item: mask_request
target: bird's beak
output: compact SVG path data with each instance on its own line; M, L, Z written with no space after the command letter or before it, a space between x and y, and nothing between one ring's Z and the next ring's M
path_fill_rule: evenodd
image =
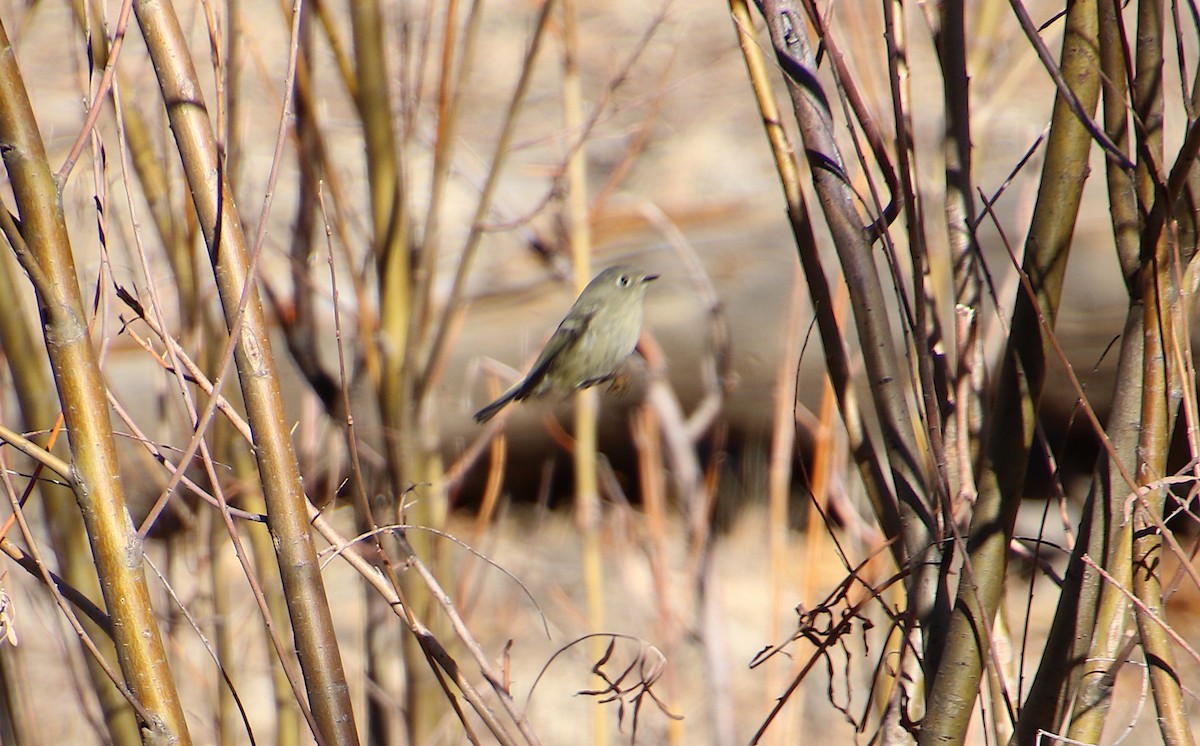
M659 278L659 274L650 274L652 275L647 275L643 278L643 282L649 282Z

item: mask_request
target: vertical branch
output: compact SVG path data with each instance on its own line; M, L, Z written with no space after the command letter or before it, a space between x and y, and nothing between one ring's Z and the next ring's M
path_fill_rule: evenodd
M767 470L768 488L768 537L770 569L770 609L783 609L791 605L785 599L785 581L792 569L788 562L787 547L789 540L791 486L797 424L798 382L802 335L803 291L800 265L795 264L784 331L785 335L774 382L772 415L773 419ZM779 616L773 614L767 624L768 639L780 639ZM768 690L775 692L777 681L768 671ZM808 604L807 594L800 599L800 603ZM819 500L817 489L814 484L814 498ZM809 546L816 546L819 542L813 541ZM810 511L810 517L817 511Z
M91 598L99 597L100 591L94 567L86 549L87 535L70 489L49 481L41 481L39 494L50 531L51 541L64 576L79 579ZM58 416L53 399L53 389L44 359L37 354L6 355L26 432L34 432L50 428ZM26 656L15 649L17 654L0 661L0 699L3 703L5 722L0 725L0 740L13 739L12 743L24 743L31 738L33 744L40 746L39 729L28 705L33 693L23 684ZM37 342L21 302L15 262L11 257L0 255L0 297L8 299L5 311L0 314L0 350L35 350ZM98 696L108 730L115 743L133 743L137 733L133 712L91 656L86 656L92 686ZM83 622L111 665L117 660L110 638L98 633L98 627L85 618ZM45 440L38 438L38 444L49 447Z
M783 127L779 106L772 89L765 60L752 34L753 27L747 4L742 0L730 0L731 14L779 177L787 206L789 220L816 317L829 375L847 431L849 444L876 517L888 537L899 536L900 518L891 489L872 444L866 434L867 428L853 388L850 358L834 311L835 303L816 243L806 202L802 191L793 147ZM903 550L893 543L892 550L898 564L903 564Z
M599 408L597 391L585 388L575 394L575 445L574 450L576 519L581 538L582 564L589 633L604 631L603 559L601 541L601 518L597 463L597 423ZM586 144L582 143L570 151L566 165L566 218L577 289L581 291L591 278L591 237L588 215ZM578 61L577 9L574 0L562 0L563 30L563 106L565 131L573 135L583 130L582 85ZM592 744L608 743L608 713L602 708L594 708L592 720ZM603 660L608 642L602 636L593 636L590 643L590 656L593 661Z
M380 5L376 0L352 3L351 10L358 89L355 100L362 123L366 154L373 250L379 278L380 329L383 363L378 382L381 414L384 422L394 492L398 494L404 489L406 476L403 464L409 460L405 453L403 434L412 432L405 421L414 373L403 366L408 340L409 316L412 311L412 289L403 167L400 161L392 119L392 108L388 88L389 69L383 42L383 17Z
M548 29L555 0L542 0L532 37L523 59L519 78L507 109L503 114L502 125L471 222L470 230L464 244L444 311L432 338L420 381L429 381L434 371L442 368L452 330L456 328L465 312L464 298L467 280L482 239L488 215L492 208L500 177L514 139L517 119L531 85L536 67L536 61Z
M68 487L49 481L42 481L39 490L51 541L62 575L71 586L93 599L100 597L101 591L84 524L72 492ZM26 431L50 431L59 415L49 370L40 354L8 355L7 362ZM116 744L136 743L140 740L134 713L123 696L91 655L86 659L89 673L109 735ZM35 350L38 343L30 328L28 316L22 307L17 280L13 275L16 265L12 259L4 257L0 259L0 297L9 298L9 305L0 316L0 350ZM81 622L112 669L117 665L116 652L111 639L84 615ZM10 237L20 240L13 225Z
M1136 188L1142 205L1152 205L1158 220L1149 221L1142 236L1140 294L1145 308L1143 329L1144 349L1142 380L1142 406L1137 475L1141 485L1156 481L1165 474L1170 440L1182 395L1183 373L1179 365L1178 333L1176 326L1181 300L1173 265L1171 242L1163 225L1174 211L1171 203L1175 196L1163 181L1163 56L1164 10L1162 0L1142 0L1138 6L1138 28L1134 67L1133 106L1139 144ZM1193 744L1177 670L1172 642L1155 618L1164 617L1162 565L1163 537L1157 529L1167 498L1167 489L1159 485L1134 507L1132 534L1133 590L1140 602L1133 607L1147 665L1160 728L1166 745Z
M248 539L257 575L263 579L263 595L272 619L279 629L279 635L286 639L291 625L285 593L279 582L267 582L268 578L279 577L278 562L270 537L263 531L248 531ZM272 694L272 710L275 714L276 744L280 746L290 746L301 740L301 717L287 670L279 655L270 655L269 659ZM235 483L239 485L239 504L249 511L265 512L266 506L261 488L257 480L254 460L246 448L232 448L232 461Z
M118 107L124 126L124 135L132 160L133 168L148 206L155 230L164 248L177 287L180 313L185 327L191 327L198 319L197 300L199 296L195 256L191 245L186 239L173 206L166 167L151 138L150 128L142 111L114 95L110 95L113 105ZM99 25L99 19L89 19L89 13L98 14L98 9L85 5L85 0L76 0L72 5L77 23L90 41L90 50L97 66L108 65L110 50L107 36L103 33L94 33L88 29ZM117 69L109 94L124 85L121 69Z
M936 352L942 345L936 286L932 279L924 226L924 209L913 178L918 171L915 147L911 137L914 127L908 101L909 87L901 88L901 81L909 82L908 74L905 18L899 3L884 3L885 34L889 47L889 76L896 131L899 180L904 205L913 286L914 328L913 354L916 362L917 386L931 460L928 503L939 502L944 509L943 525L952 524L954 511L950 496L950 471L945 444L945 407L938 393L947 376ZM945 211L952 255L966 236L970 248L970 239L966 217L971 211L969 146L954 146L957 138L969 139L964 42L961 11L952 0L942 6L943 16L935 38L942 64L946 101L946 136L944 141L947 181ZM900 679L919 683L923 674L916 669L936 670L942 649L949 592L948 579L955 564L952 559L956 544L945 543L928 559L939 567L935 586L939 607L932 623L908 631L912 649L922 650L923 662L905 655L906 672ZM958 343L956 353L960 367L959 381L971 380L967 366L976 340L969 338ZM887 718L902 722L904 713L898 712L901 697L892 697ZM949 426L949 433L962 441L967 434ZM968 389L958 406L969 406L972 398ZM971 483L959 473L959 485ZM949 91L960 84L963 90Z
M1166 239L1160 238L1155 256L1143 269L1143 286L1146 292L1144 339L1142 412L1138 453L1138 477L1142 483L1159 482L1133 509L1133 591L1141 602L1133 606L1149 673L1149 678L1164 742L1170 746L1193 743L1175 662L1173 643L1158 621L1164 617L1163 582L1163 538L1158 528L1167 497L1167 488L1161 485L1160 477L1164 474L1172 426L1182 393L1174 322L1178 307L1178 289L1172 281Z
M313 85L312 43L314 35L310 8L306 5L302 9L299 21L299 51L295 89L295 112L293 126L296 143L299 174L295 216L292 222L292 232L289 252L292 280L291 307L287 309L276 308L289 353L327 413L336 418L339 412L337 383L321 363L315 287L310 275L310 265L316 228L318 196L324 163L324 152L311 89ZM281 302L268 291L268 298L277 307Z
M943 143L946 185L945 209L951 258L954 266L955 302L972 309L979 309L981 287L976 262L977 253L972 227L976 222L972 175L969 81L967 66L964 2L953 0L939 5L940 15L935 41L942 72L946 114L946 122ZM973 329L968 338L959 341L957 353L960 364L972 358L973 338L978 329ZM959 402L976 410L972 420L978 421L978 398L971 402Z
M816 191L848 285L855 326L862 347L868 383L883 434L884 446L898 505L905 569L909 571L910 608L926 634L926 641L941 639L940 629L948 616L947 599L939 584L940 530L933 511L925 461L914 428L908 395L913 382L902 366L904 357L895 345L895 330L891 328L888 305L871 246L871 233L862 226L834 134L831 109L816 76L815 58L806 36L803 19L791 0L771 0L763 5L776 56L787 77L788 86Z
M236 185L240 183L240 169L244 159L243 145L239 123L242 106L241 85L241 74L243 47L239 42L246 33L241 14L242 0L225 0L225 21L221 40L223 65L220 71L223 77L221 91L224 95L223 107L226 130L222 135L224 139L225 162L230 183Z
M388 89L389 67L386 63L383 40L383 18L379 3L374 0L350 4L353 29L356 79L355 100L362 123L367 163L372 245L379 277L380 331L383 338L384 366L376 385L380 387L381 404L388 426L399 424L390 421L400 406L405 382L401 365L407 340L408 316L411 306L411 287L407 216L405 200L403 167L400 161L392 121L392 110Z
M172 5L153 0L136 4L135 10L155 69L204 237L207 242L228 329L232 336L242 394L255 440L255 451L267 506L268 524L274 538L299 657L312 710L320 731L318 738L327 743L352 744L357 742L354 718L330 612L304 507L305 498L283 406L267 325L252 270L250 252L220 161L216 141L200 92L200 85ZM293 45L289 69L287 101L294 72L296 50Z
M35 284L48 352L71 445L75 496L83 516L107 607L112 620L117 656L129 687L151 718L142 725L157 737L186 745L191 739L171 675L140 562L141 550L129 520L100 368L89 336L68 235L57 191L20 72L4 26L0 23L0 148L21 219L20 235L8 232L10 244L25 243L18 255Z
M1124 467L1103 450L1098 457L1079 532L1080 538L1071 556L1055 616L1037 672L1029 691L1011 744L1021 744L1033 738L1039 729L1057 732L1070 713L1069 738L1084 742L1099 741L1111 699L1111 673L1124 662L1115 660L1125 639L1128 603L1123 589L1131 586L1131 523L1123 518L1128 488L1120 472L1135 462L1135 448L1139 430L1144 308L1139 292L1132 294L1125 324L1114 379L1117 383L1105 431ZM1118 1L1099 0L1098 16L1106 133L1123 152L1129 152L1129 82L1128 49ZM1111 160L1106 163L1109 206L1118 259L1128 287L1134 289L1138 280L1140 217L1132 173ZM1106 583L1084 556L1101 562L1117 584Z
M983 375L979 365L982 285L978 263L978 248L973 227L976 223L971 152L970 102L964 2L952 0L939 6L940 16L935 41L942 73L946 120L942 150L945 163L946 191L944 205L949 249L953 270L955 316L961 323L956 324L954 390L954 417L947 422L948 442L955 442L959 452L952 464L960 464L954 506L974 502L976 491L973 474L966 468L977 460L983 423Z
M1118 383L1105 431L1122 463L1118 465L1106 451L1098 459L1077 545L1069 566L1054 623L1046 645L1046 653L1030 691L1013 744L1039 727L1057 729L1076 690L1075 703L1071 710L1068 737L1098 743L1112 699L1112 678L1125 661L1120 657L1129 624L1127 590L1132 584L1132 522L1126 517L1129 488L1121 472L1135 462L1140 420L1144 341L1144 305L1139 301L1131 303L1125 325L1116 375ZM1104 561L1110 579L1103 579L1092 564L1083 562L1085 557Z
M437 126L429 191L429 200L421 243L421 252L416 289L418 296L414 305L419 312L413 314L410 335L419 332L424 335L433 319L433 278L436 269L441 237L441 215L458 132L459 117L467 80L472 68L483 16L482 0L472 0L467 12L467 28L463 37L461 54L458 61L457 76L453 76L457 17L457 0L447 5L437 96Z
M364 134L371 219L372 249L377 267L381 359L378 399L393 499L399 502L409 485L437 481L436 475L425 474L422 464L418 385L420 378L416 352L422 341L411 333L418 310L413 302L422 292L411 273L413 254L405 165L399 143L389 82L396 69L388 63L383 6L378 0L368 0L350 4L357 86L355 99ZM405 679L403 689L408 715L400 724L395 712L376 697L368 700L368 741L389 744L399 737L397 726L404 726L412 743L427 740L440 718L441 687L427 663L428 658L415 637L406 634L400 641ZM401 687L394 674L391 650L396 644L385 625L378 623L389 611L374 593L367 598L369 623L365 635L367 676L371 684L396 697ZM445 502L432 488L415 505L405 521L438 528L444 521ZM367 496L356 491L356 513L360 531L378 526ZM405 592L420 614L430 600L418 585ZM418 533L412 540L420 556L429 556L431 546L427 536ZM421 286L432 281L432 277L421 277Z
M920 739L921 745L963 740L978 692L980 676L990 647L988 632L1002 593L1007 565L1007 553L1023 488L1036 411L1045 378L1046 341L1040 331L1039 316L1052 326L1057 314L1065 268L1088 167L1091 142L1086 125L1061 93L1056 99L1043 173L1022 263L1034 295L1019 292L985 441L984 461L979 478L979 495L971 523L968 543L969 567L962 575L945 650L933 684L928 715ZM1097 6L1091 0L1076 0L1068 9L1061 67L1062 77L1086 113L1094 110L1099 97Z
M673 613L674 585L669 578L666 486L660 421L655 411L649 407L639 407L630 418L629 423L631 437L638 454L638 473L645 517L646 536L644 542L656 598L656 626L660 647L666 659L671 659L679 647L681 626ZM670 665L664 673L667 695L666 701L669 709L674 709L678 699L678 669ZM666 743L675 746L686 743L686 733L682 721L673 719L668 724Z

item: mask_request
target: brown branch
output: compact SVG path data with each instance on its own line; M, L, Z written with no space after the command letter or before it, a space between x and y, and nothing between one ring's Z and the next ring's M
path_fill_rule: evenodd
M36 290L43 317L45 338L71 443L75 493L87 527L107 606L113 619L118 658L133 695L144 707L149 719L143 725L158 737L186 745L190 740L182 707L167 665L165 651L139 562L140 547L131 531L104 392L105 387L88 331L61 203L16 59L4 27L0 25L0 147L21 218L21 233L33 263L44 275Z
M173 7L160 0L137 3L135 11L154 65L204 237L208 245L236 361L248 418L255 434L255 451L267 507L268 523L275 539L281 574L312 711L320 730L317 738L326 743L357 744L357 733L333 623L304 510L305 500L282 401L265 318L252 271L267 223L264 213L253 259L223 171L213 131L200 95L201 87ZM282 116L267 194L272 195L287 118ZM286 90L292 91L297 55L295 11ZM204 416L209 417L215 405L211 397Z

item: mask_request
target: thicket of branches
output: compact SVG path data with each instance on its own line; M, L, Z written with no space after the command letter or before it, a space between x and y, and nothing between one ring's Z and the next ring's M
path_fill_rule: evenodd
M0 11L0 149L7 172L0 225L10 250L0 261L0 338L12 388L0 424L8 513L0 548L61 610L88 665L77 708L113 743L189 743L200 718L222 744L260 740L251 724L267 708L276 743L539 743L542 726L512 689L510 662L527 652L476 638L479 618L461 611L476 572L446 558L457 541L477 546L501 521L507 445L503 416L453 452L443 441L443 385L486 244L507 239L579 286L593 275L591 229L653 139L654 94L630 117L624 87L644 69L643 54L682 6L667 6L619 49L599 90L583 83L576 2L546 0L520 12L525 45L509 79L478 52L501 17L481 1L415 4L297 2L282 8L201 2L192 8L163 1L71 4L59 81L74 73L85 102L65 158L52 160L32 99L50 75L21 66L20 30L47 2ZM572 433L557 434L571 454L588 634L562 648L588 647L595 742L632 737L685 743L674 653L693 642L701 648L705 730L719 744L780 736L783 713L810 678L829 688L828 703L863 741L890 743L985 743L1100 742L1120 672L1140 670L1165 743L1191 743L1187 679L1197 653L1171 626L1166 603L1179 587L1196 583L1189 526L1195 458L1168 470L1176 432L1194 455L1197 417L1190 334L1200 181L1195 8L1078 0L1040 26L1022 2L979 4L880 5L876 54L846 55L866 34L813 2L730 0L729 15L777 171L814 327L826 365L829 405L819 417L811 512L846 572L819 603L772 596L772 609L799 605L796 632L765 645L752 667L792 655L787 675L750 716L738 711L724 675L711 527L727 432L722 410L733 379L722 303L687 240L661 212L644 211L707 317L701 399L683 405L654 336L643 335L645 398L629 417L646 554L659 602L658 625L643 641L605 633L603 524L623 490L597 449L595 391L578 395ZM983 182L973 168L971 79L986 62L967 26L1003 16L1025 35L1018 53L1038 58L1058 93L1046 134L1012 171L1039 184L1028 225L1004 222L1005 184ZM1093 407L1054 334L1085 185L1103 179L1128 307L1108 401ZM1065 545L1014 541L1031 451L1044 449L1038 406L1049 370L1065 370L1101 452ZM814 425L797 404L797 365L808 340L798 300L792 313L775 319L782 348L768 466L771 572L782 574L797 431ZM46 713L11 647L0 650L4 742L40 743ZM349 563L367 602L357 642L366 686L345 673L346 621L329 602L325 562ZM115 346L138 347L155 374L158 414L149 418L117 393L105 359ZM532 136L552 141L556 159L540 170L539 194L518 209L501 203L512 160ZM1034 590L1009 567L1016 552L1057 606L1047 640L1032 639L1001 606ZM146 543L168 518L178 523L170 552L204 560L187 593L147 558ZM486 472L471 538L450 537L447 514L472 466ZM237 664L249 649L270 653L272 705L244 702ZM168 663L181 640L202 640L211 657L201 698ZM298 430L289 417L277 358L289 356L313 405ZM600 130L622 127L621 145L599 179L587 156ZM521 116L534 92L561 101L552 136ZM262 624L236 638L225 623L237 594L251 597ZM130 523L129 473L152 472L155 500ZM84 188L95 206L86 232L64 210L64 193ZM481 123L476 75L507 87ZM671 565L667 524L682 515L682 570ZM867 497L862 514L832 493L840 480ZM932 50L939 76L913 74L918 49ZM993 285L998 255L1020 280L1007 290ZM270 146L246 141L247 120L275 134ZM1024 678L1002 652L1014 648L1037 669ZM325 504L335 497L351 506L352 527ZM373 442L358 431L367 420L384 436ZM849 533L862 552L833 547ZM463 148L468 133L491 150Z

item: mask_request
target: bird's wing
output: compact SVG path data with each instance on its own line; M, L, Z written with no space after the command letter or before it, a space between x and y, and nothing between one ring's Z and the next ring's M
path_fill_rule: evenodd
M573 316L569 315L560 324L529 371L513 398L517 400L522 400L537 392L558 355L574 346L587 330L595 313Z

